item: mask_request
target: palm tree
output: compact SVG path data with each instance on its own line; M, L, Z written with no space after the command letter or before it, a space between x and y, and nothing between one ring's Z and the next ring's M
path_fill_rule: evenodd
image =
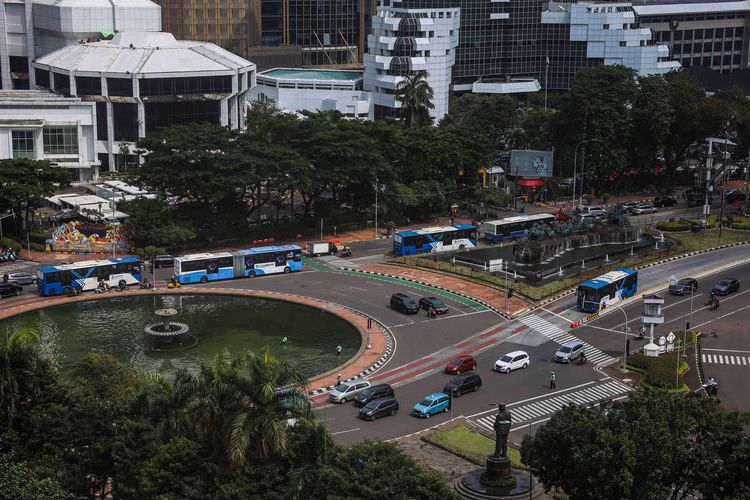
M160 373L147 373L142 376L141 390L135 401L134 408L138 409L142 414L150 419L158 434L165 442L180 434L191 436L196 435L196 425L191 411L197 406L196 401L199 391L199 383L197 378L186 370L180 369L172 376L166 376Z
M401 104L400 113L400 117L406 128L419 127L427 126L432 124L432 118L429 113L429 109L434 109L434 105L432 101L434 94L432 89L427 81L427 72L423 70L413 72L408 72L401 81L397 84L396 91L396 98Z
M285 362L272 358L268 352L260 355L249 352L243 355L243 366L248 373L237 378L236 384L242 404L231 420L231 428L227 452L228 458L232 464L242 464L250 454L265 458L286 450L290 430L289 419L296 419L311 422L313 418L309 401L304 391L305 379L295 368Z
M36 349L37 336L35 331L30 329L20 329L11 334L5 336L0 342L0 404L10 417L14 414L17 404L35 395L35 389L34 384L35 378L43 368L44 361L39 355Z

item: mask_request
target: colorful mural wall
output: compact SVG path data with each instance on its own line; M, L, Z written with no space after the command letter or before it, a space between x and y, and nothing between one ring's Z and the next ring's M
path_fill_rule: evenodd
M131 246L123 237L120 226L116 226L76 221L56 225L52 230L52 239L47 240L47 245L51 251L65 251L83 253L104 253L112 251L113 241L118 252L128 252Z

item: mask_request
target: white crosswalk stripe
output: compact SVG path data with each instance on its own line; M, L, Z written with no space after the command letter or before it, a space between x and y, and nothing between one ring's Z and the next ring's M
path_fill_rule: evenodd
M724 355L701 353L701 359L703 363L712 364L720 364L740 366L746 366L750 365L750 356L736 355Z
M543 335L556 343L563 344L567 342L580 339L562 329L550 322L536 315L531 314L520 318L519 321L533 330ZM595 364L604 364L612 361L614 358L589 344L584 342L586 358L591 362Z
M513 423L532 421L555 413L567 404L575 404L586 406L627 394L632 388L618 381L612 380L611 381L580 389L575 391L520 405L516 407L509 405ZM476 423L492 431L496 415L490 414L485 416L474 419Z

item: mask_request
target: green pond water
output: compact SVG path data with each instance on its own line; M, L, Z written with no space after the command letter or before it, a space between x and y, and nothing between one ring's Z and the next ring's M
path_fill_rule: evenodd
M294 365L308 378L332 369L354 355L360 347L361 337L353 326L339 317L311 307L280 301L225 295L155 295L111 298L62 305L25 313L0 322L0 333L11 332L23 327L30 327L38 331L40 351L53 357L62 372L69 370L79 359L91 352L108 353L132 368L141 371L169 371L182 367L195 371L199 365L227 348L231 354L248 350L260 353L268 347L271 354ZM144 332L144 326L162 321L153 311L163 308L175 308L178 312L173 321L185 323L190 327L189 334L199 341L194 347L175 351L152 351L152 346L175 347L180 344L155 344ZM341 355L336 354L337 345L343 346ZM281 339L286 336L289 341L283 346Z

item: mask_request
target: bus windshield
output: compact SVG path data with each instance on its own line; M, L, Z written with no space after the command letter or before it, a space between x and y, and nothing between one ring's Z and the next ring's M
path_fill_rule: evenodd
M597 294L596 290L591 288L580 286L578 292L579 302L592 302L596 301Z

